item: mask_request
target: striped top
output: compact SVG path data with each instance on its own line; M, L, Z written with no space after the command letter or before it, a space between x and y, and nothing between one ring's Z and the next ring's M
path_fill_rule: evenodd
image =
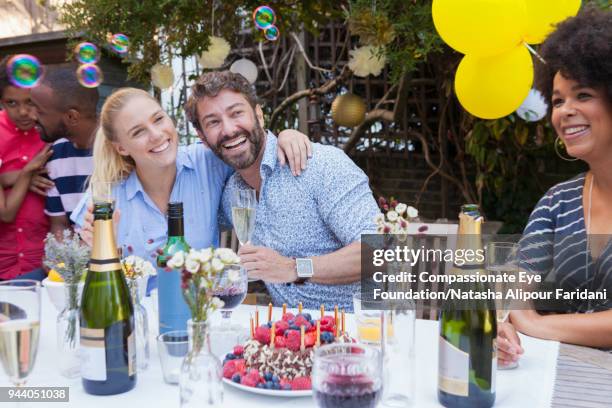
M608 238L591 236L587 238L583 205L583 192L585 181L585 174L583 173L570 180L553 186L540 200L531 214L520 243L521 249L521 268L544 275L545 290L553 290L559 288L569 291L588 289L590 291L608 289L608 300L563 300L557 303L536 304L539 309L570 312L569 313L605 310L612 307L612 243L609 239L602 253L595 260L586 246L595 239Z
M93 168L93 161L91 149L81 149L75 148L71 142L64 138L57 140L53 145L53 154L47 163L48 175L55 184L55 186L48 190L45 209L45 213L50 216L61 216L66 215L67 219L70 220L70 216L82 197L85 190L85 184L88 177L92 174Z

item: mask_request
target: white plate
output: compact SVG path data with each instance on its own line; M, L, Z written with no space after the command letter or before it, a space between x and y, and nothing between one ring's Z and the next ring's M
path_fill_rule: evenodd
M223 377L223 382L228 385L235 388L248 392L264 395L278 397L308 397L312 396L312 390L298 390L294 391L288 390L273 390L253 387L247 386L237 383Z

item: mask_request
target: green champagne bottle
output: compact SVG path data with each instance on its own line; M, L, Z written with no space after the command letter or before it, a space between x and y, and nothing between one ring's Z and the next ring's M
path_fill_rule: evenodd
M131 390L136 385L136 356L133 306L119 257L114 234L112 218L113 211L111 203L94 203L94 226L93 245L89 267L82 295L80 314L80 345L82 382L86 393L97 395L113 395Z
M495 403L495 382L497 362L496 355L496 346L497 326L494 300L476 300L449 301L441 311L440 323L438 392L439 403L449 408L489 408ZM484 255L481 236L481 226L483 221L477 205L462 205L456 250L471 250ZM480 273L485 276L484 257L479 258L459 266L455 263L450 273L467 275ZM460 283L451 285L448 289L459 289L463 291L485 292L487 288L486 284L476 283Z

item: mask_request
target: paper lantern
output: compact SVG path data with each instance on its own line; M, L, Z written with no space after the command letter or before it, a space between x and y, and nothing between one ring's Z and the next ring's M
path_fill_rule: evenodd
M366 105L362 98L353 94L345 94L336 97L332 104L331 111L333 120L340 126L351 127L355 127L364 121L366 112Z
M247 59L240 59L231 64L230 71L234 73L240 74L246 78L248 82L252 84L256 81L258 74L258 69L256 65L251 60Z

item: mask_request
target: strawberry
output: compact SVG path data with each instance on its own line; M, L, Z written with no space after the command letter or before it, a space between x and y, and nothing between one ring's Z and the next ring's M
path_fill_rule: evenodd
M255 332L255 339L259 341L260 343L265 344L269 344L271 335L270 330L271 329L266 326L258 326Z
M295 317L292 313L288 312L289 313L285 313L282 317L282 320L286 322L290 321L288 320L293 320Z
M296 351L300 349L300 332L294 330L290 330L287 332L286 341L286 346L289 350Z
M291 383L291 389L294 390L310 390L312 387L311 378L309 377L295 377Z
M247 375L242 377L240 383L243 385L251 387L255 387L259 381L253 377L251 377Z
M307 347L311 347L315 344L316 340L316 333L314 332L310 332L305 334L305 346Z
M236 373L236 360L230 360L226 362L226 363L223 367L223 377L229 379Z
M233 354L236 356L242 356L244 350L243 346L239 345L238 345L233 348Z
M251 369L249 369L246 375L247 376L255 379L259 381L260 377L259 371L257 369L253 368Z
M283 376L280 380L280 385L283 390L285 386L286 385L291 385L291 381L284 377Z
M276 322L275 326L276 330L275 331L277 336L282 336L287 329L289 328L289 324L285 321L283 320L279 320L281 321Z
M275 338L275 340L274 344L276 348L282 348L286 347L286 339L282 335L277 335Z

